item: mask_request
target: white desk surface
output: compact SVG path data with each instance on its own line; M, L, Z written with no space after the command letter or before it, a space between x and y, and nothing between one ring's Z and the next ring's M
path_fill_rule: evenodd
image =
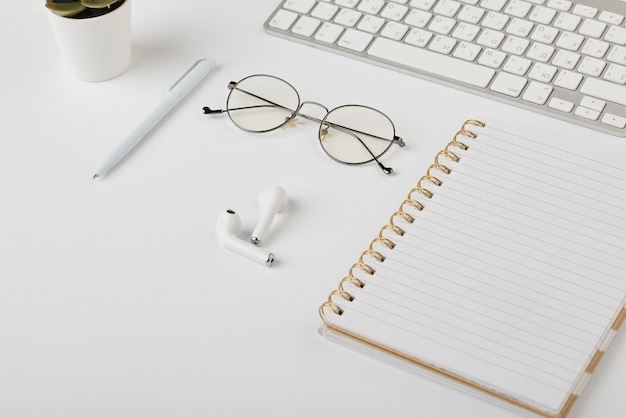
M0 416L9 418L40 417L458 417L513 418L518 416L336 345L319 336L317 308L375 236L462 121L471 117L540 126L545 133L588 137L589 142L626 154L626 142L492 101L273 37L264 33L262 24L279 0L239 1L133 0L133 60L126 73L108 82L91 84L74 81L66 76L40 0L0 3L0 106ZM376 166L346 167L327 158L317 143L314 124L304 121L299 126L263 135L250 135L235 128L226 116L204 116L202 105L224 106L228 82L257 72L281 76L296 86L304 99L320 101L330 107L357 102L381 109L391 117L408 147L391 151L382 160L397 172L386 178ZM239 210L248 233L256 223L258 193L273 185L282 185L290 195L290 206L277 220L267 244L277 255L277 265L267 269L223 250L215 238L215 223L220 211L230 207ZM220 66L108 177L92 182L93 170L163 95L166 87L197 58L215 56ZM622 330L569 417L619 418L626 415L626 333Z

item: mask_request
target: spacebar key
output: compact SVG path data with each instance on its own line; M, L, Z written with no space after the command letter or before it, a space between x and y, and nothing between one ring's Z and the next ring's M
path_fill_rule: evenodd
M374 57L389 61L418 70L442 77L458 81L475 86L483 88L487 86L495 73L493 69L482 66L403 43L379 37L372 44L367 53Z

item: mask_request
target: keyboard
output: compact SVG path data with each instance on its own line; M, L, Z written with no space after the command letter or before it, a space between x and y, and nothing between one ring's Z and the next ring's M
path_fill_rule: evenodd
M488 97L621 137L626 137L626 0L588 0L584 3L561 0L283 0L263 24L268 33Z

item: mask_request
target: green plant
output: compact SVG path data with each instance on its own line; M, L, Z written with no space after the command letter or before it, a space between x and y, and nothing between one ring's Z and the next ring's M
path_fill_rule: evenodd
M46 7L56 14L64 17L81 18L86 18L99 16L110 12L120 6L126 0L46 0Z

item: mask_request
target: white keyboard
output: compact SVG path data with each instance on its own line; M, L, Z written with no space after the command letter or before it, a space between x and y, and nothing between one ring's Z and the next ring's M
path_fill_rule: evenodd
M269 33L466 90L622 137L626 135L626 0L586 0L586 4L575 1L560 0L283 0L263 26Z

